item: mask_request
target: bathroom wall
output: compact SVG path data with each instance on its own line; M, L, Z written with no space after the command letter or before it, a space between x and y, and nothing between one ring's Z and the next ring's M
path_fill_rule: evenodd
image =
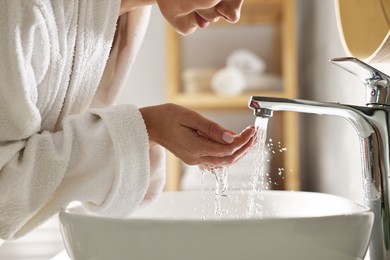
M298 6L300 11L299 15L300 65L300 94L301 98L319 101L327 101L361 105L364 101L364 89L362 83L350 74L327 61L331 58L346 55L341 42L337 26L334 3L333 1L314 0L298 0ZM301 140L302 148L303 183L305 188L309 190L320 191L344 196L358 201L362 200L361 168L359 140L355 131L351 125L343 119L329 116L304 115L302 119L302 136Z
M331 57L346 56L338 34L333 0L297 0L298 10L299 37L300 97L307 99L355 104L361 104L364 99L364 92L362 84L351 75L328 62ZM302 150L301 154L302 162L302 177L303 189L330 193L340 195L357 200L362 200L359 140L352 126L343 119L327 116L301 115ZM165 102L165 66L166 62L165 49L165 23L155 5L149 29L143 46L128 81L128 88L124 90L119 101L121 103L130 103L141 106L161 103Z

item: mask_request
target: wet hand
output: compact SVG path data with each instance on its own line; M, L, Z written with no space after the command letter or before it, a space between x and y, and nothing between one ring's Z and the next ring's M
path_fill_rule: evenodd
M222 167L231 165L245 155L255 142L255 127L249 126L240 133L236 134L232 131L221 126L214 122L207 119L195 112L180 106L172 104L164 104L156 106L146 107L140 109L142 115L145 121L150 140L160 144L187 164L213 168L214 167Z

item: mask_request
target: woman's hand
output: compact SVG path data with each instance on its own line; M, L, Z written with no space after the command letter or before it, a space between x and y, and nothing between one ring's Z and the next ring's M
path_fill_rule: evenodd
M226 129L195 112L180 106L172 104L164 104L156 106L146 107L140 109L142 115L145 121L150 140L160 144L187 164L192 165L201 165L199 166L210 168L227 166L235 162L242 157L255 142L255 130L253 126L248 127L237 136L233 131Z

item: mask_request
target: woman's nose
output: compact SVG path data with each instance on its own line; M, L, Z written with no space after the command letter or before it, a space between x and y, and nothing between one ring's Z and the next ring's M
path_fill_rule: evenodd
M243 2L243 0L222 0L216 7L216 11L226 20L229 22L234 23L238 22L238 21L240 17L241 9Z

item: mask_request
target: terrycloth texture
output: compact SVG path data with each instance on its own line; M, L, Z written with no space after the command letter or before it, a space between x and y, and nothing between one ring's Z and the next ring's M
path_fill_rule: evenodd
M154 198L162 189L164 182L164 155L161 147L156 145L150 146L144 122L138 108L128 105L106 106L111 104L123 84L143 37L149 15L149 8L138 9L120 18L118 24L118 32L111 52L121 0L28 0L0 0L0 197L0 239L14 239L28 232L73 200L80 201L91 210L107 215L120 217L129 215L142 201ZM93 99L97 108L90 108Z
M127 14L122 15L118 23L118 26L115 37L116 44L113 46L108 63L96 94L93 101L92 106L97 107L105 106L114 102L119 92L120 88L122 88L127 75L141 46L142 41L138 40L143 38L150 16L150 8L144 8L132 11L131 15ZM129 26L131 26L131 30L129 30Z

